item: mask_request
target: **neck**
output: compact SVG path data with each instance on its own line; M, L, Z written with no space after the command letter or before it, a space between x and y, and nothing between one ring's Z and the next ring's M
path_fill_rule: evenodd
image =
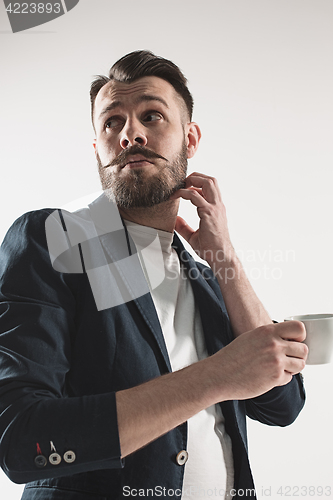
M179 200L170 200L151 207L143 207L128 209L123 209L119 207L118 208L121 215L124 219L142 225L169 232L173 232L174 230L178 212Z

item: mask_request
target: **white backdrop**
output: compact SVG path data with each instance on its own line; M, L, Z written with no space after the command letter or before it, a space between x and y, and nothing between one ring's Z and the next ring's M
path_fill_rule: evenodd
M3 3L0 4L0 58L1 64L0 123L1 199L0 240L14 220L24 212L44 207L58 207L100 189L92 146L93 132L90 124L89 86L94 74L106 73L115 60L132 50L147 49L172 60L184 71L195 100L194 120L201 126L203 137L199 152L190 162L190 171L201 171L217 177L226 204L231 235L253 285L273 318L280 321L292 314L333 312L332 269L331 257L333 248L332 226L333 142L333 1L328 0L149 0L118 2L110 0L80 0L79 4L67 14L49 23L21 33L12 34ZM271 428L249 421L250 457L260 500L269 497L275 499L298 495L304 498L317 498L309 486L333 488L331 451L333 443L330 424L333 417L333 408L330 397L333 369L330 365L308 366L304 371L308 401L297 421L287 429ZM0 472L1 499L19 499L22 486L13 484ZM181 214L195 226L197 222L196 210L189 204L182 201Z

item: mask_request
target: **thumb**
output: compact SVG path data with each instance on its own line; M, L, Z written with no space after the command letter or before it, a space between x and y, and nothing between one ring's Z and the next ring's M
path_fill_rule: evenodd
M188 243L195 231L191 228L183 218L179 216L177 216L175 227L175 229Z

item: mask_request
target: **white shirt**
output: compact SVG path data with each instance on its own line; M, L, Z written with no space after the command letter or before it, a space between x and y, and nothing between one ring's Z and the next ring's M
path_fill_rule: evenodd
M171 246L173 239L173 233L158 230L148 227L125 221L128 230L137 248L139 256L151 293L161 326L173 372L207 357L207 353L199 310L195 303L192 287L186 276L185 268L180 263L177 253ZM185 465L182 500L189 497L197 499L212 496L217 496L221 499L232 498L227 492L233 488L234 472L231 440L224 427L224 418L219 405L214 405L195 415L188 420L188 460ZM157 261L161 262L160 250L162 249L165 277L161 284L154 288L151 284L149 279ZM151 251L143 257L142 251L150 245L158 234L161 246L159 251L155 244L156 256Z

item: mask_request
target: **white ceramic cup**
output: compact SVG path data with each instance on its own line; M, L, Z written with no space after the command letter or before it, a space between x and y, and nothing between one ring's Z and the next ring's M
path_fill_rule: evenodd
M308 315L301 315L291 316L285 319L285 321L292 320L300 321L304 323L306 330L306 340L303 342L308 345L309 351L306 364L323 364L330 363L333 350L333 314L310 314Z

